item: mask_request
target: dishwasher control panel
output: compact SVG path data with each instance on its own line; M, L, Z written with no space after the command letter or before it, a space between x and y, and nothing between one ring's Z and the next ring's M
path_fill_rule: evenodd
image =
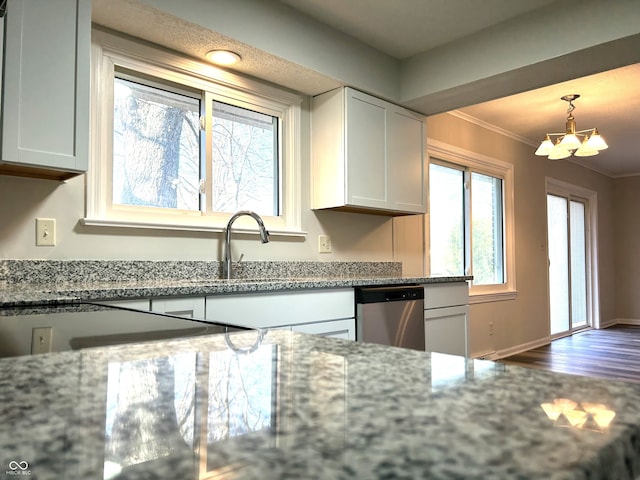
M385 287L367 287L357 288L355 292L356 304L372 303L376 303L394 301L419 300L424 298L424 288L420 286L387 286Z

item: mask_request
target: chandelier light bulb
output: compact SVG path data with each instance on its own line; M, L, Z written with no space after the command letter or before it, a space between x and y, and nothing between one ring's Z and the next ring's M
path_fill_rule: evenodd
M560 147L569 150L575 150L580 147L581 143L577 136L573 133L567 133L562 139L559 144Z
M589 147L599 151L608 148L608 146L604 140L600 135L596 127L595 129L594 127L592 135L589 138L588 143Z
M550 153L548 157L549 160L558 160L566 158L571 155L571 151L565 148L560 145L560 141L559 138L552 151Z
M589 137L586 137L579 148L573 153L577 157L584 157L597 155L600 153L596 149L589 146Z
M550 135L546 135L544 139L541 143L537 150L536 149L535 155L542 156L547 156L550 154L554 147L554 145L549 136Z

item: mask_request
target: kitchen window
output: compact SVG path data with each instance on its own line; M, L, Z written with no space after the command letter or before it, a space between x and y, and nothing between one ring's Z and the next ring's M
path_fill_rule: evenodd
M219 231L223 230L230 214L240 210L252 210L260 214L271 233L301 235L300 184L300 96L167 52L95 29L92 38L92 103L95 107L92 120L92 156L87 185L87 217L84 224L150 228Z
M515 284L513 258L513 171L512 165L431 141L430 145L429 184L429 270L431 276L450 276L473 275L470 291L471 295L502 296L515 293Z

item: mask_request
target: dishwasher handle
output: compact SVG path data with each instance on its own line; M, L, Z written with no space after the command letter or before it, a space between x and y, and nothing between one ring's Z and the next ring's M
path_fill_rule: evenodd
M386 287L368 287L356 288L355 292L356 304L379 303L383 303L397 301L424 300L424 288L420 286L388 286Z

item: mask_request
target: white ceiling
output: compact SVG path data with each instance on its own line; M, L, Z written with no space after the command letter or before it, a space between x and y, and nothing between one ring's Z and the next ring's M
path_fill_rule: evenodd
M577 93L582 96L573 103L576 107L573 113L579 130L597 127L610 148L593 157L588 157L575 161L613 177L640 174L640 64L634 65L459 109L462 114L510 133L536 147L546 132L561 132L564 128L567 104L559 98L565 94ZM480 9L478 0L279 0L284 3L373 47L397 58L402 59L467 36L489 27L540 8L552 8L553 0L482 0Z

